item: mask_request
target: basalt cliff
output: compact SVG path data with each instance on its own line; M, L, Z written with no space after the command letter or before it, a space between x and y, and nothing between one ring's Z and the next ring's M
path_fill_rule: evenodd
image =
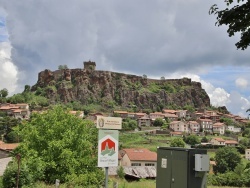
M108 107L116 106L125 107L133 106L140 109L151 109L155 110L171 106L183 107L189 105L198 108L202 108L210 106L210 101L209 97L199 82L193 82L190 78L174 79L164 79L164 77L158 80L154 79L150 79L145 76L139 76L120 73L107 71L96 70L96 66L95 62L88 61L90 62L84 62L84 69L64 69L53 71L47 69L39 73L37 82L31 89L31 91L42 91L52 104L59 102L68 103L77 101L84 105L92 104L93 103Z

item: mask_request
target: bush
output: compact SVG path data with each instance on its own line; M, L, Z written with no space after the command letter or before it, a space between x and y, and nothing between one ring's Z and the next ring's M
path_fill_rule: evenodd
M125 173L124 172L124 168L121 166L120 165L117 169L117 174L120 179L124 179Z
M3 187L6 188L10 188L17 187L16 182L18 168L17 163L17 161L13 161L15 162L10 162L7 167L5 171L4 170L3 179ZM19 179L18 187L22 187L24 185L31 185L33 181L33 178L26 165L25 164L21 164L20 166L20 170Z

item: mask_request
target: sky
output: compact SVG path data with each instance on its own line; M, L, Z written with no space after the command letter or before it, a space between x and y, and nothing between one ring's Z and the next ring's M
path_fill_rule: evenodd
M57 70L59 65L66 65L70 68L83 68L83 61L96 61L97 70L103 70L140 75L146 74L148 78L177 78L188 77L195 81L201 82L208 95L213 106L225 106L233 114L247 117L246 110L250 108L250 48L243 51L236 49L235 44L239 39L239 34L233 37L228 37L226 26L219 27L215 26L216 16L208 14L210 6L218 2L218 7L225 8L224 1L212 0L208 1L198 0L128 0L124 1L118 0L107 0L103 1L91 0L38 0L0 0L0 89L7 88L10 96L23 91L25 85L34 85L38 78L38 73L46 69Z

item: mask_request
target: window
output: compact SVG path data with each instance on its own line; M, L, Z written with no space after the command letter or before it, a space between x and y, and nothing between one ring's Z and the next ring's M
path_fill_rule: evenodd
M141 163L132 163L131 166L141 166Z
M155 164L153 163L145 163L145 166L155 166Z

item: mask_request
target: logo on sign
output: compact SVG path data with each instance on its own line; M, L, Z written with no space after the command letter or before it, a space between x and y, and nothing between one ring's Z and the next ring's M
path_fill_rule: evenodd
M104 119L103 118L99 118L98 122L98 126L101 127L105 126L104 125Z

